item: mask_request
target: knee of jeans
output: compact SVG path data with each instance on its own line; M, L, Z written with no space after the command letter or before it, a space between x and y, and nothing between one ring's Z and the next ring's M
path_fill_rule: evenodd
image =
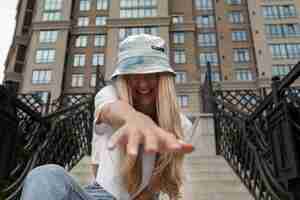
M65 173L65 172L64 168L58 165L51 164L47 164L47 165L40 166L35 168L29 172L25 180L25 183L31 182L35 182L37 185L39 181L41 181L48 180L46 181L50 183L53 181L58 181L59 177L63 178Z

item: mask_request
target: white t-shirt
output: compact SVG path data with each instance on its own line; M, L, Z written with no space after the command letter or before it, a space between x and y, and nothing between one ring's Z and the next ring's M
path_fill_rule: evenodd
M123 186L122 181L120 170L120 166L122 166L123 157L118 147L113 150L108 150L108 142L111 136L115 130L109 125L104 123L98 124L96 125L94 121L94 131L92 143L92 154L91 159L93 164L99 164L96 180L106 191L110 193L118 200L126 200L133 199L135 195L130 198L129 194ZM105 105L113 102L117 100L118 96L116 91L114 87L110 85L103 88L98 92L95 98L95 109L99 111ZM142 179L142 183L136 195L140 192L149 184L154 167L155 163L155 155L143 154L142 168L143 174ZM192 127L192 123L182 114L181 116L182 124L185 136L189 135Z

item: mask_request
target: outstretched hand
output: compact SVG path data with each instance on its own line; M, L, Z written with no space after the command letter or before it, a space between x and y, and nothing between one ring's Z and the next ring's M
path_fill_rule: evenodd
M133 116L124 123L112 136L109 142L108 148L113 149L117 146L124 146L126 150L128 155L133 157L137 156L140 144L144 144L144 151L147 153L179 152L182 153L191 153L194 149L192 145L188 144L181 140L177 139L174 135L169 132L164 130L156 125L153 120L149 117L141 113L136 112Z

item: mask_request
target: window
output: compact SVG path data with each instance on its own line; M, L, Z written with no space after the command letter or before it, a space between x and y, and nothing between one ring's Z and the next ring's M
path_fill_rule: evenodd
M273 58L276 59L299 59L300 57L300 43L286 43L282 44L270 44L270 50Z
M51 76L52 72L51 70L34 70L32 74L32 84L49 84L51 80Z
M186 58L185 51L183 50L175 50L174 53L174 63L178 64L182 64L186 63Z
M93 66L99 66L97 65L103 66L104 64L104 54L102 53L95 53L97 54L93 54L93 58L92 63Z
M58 35L58 31L40 31L39 38L39 42L42 43L55 43L57 41Z
M96 85L96 74L94 73L92 74L91 75L90 82L90 86L93 87L97 86Z
M262 8L263 16L268 19L274 19L283 18L296 17L297 15L296 10L294 5L271 5L269 6L263 6Z
M97 47L104 47L106 43L106 36L102 34L98 34L100 35L95 35L94 42L94 46Z
M195 5L197 10L212 10L213 8L213 4L212 0L195 0Z
M95 22L96 26L105 26L106 24L107 17L105 16L96 16L96 24Z
M73 67L84 67L85 65L85 61L86 57L85 54L75 54L73 58Z
M247 32L245 31L233 31L232 34L232 41L247 41Z
M238 70L235 70L235 76L236 80L241 80L239 81L248 80L253 80L251 71L247 69L242 69Z
M291 37L299 36L300 34L300 25L297 23L291 23L289 24L269 24L265 25L265 28L266 32L269 37L276 37L280 38Z
M234 24L240 24L244 22L244 18L241 12L237 11L235 11L230 13L229 14L229 21Z
M216 34L214 33L199 33L198 36L198 46L201 47L209 47L216 46Z
M62 20L62 16L60 11L62 7L62 0L45 0L44 3L44 9L42 19L44 21L57 21Z
M186 95L180 95L178 96L177 97L178 103L181 108L188 107L189 97Z
M183 16L182 15L178 15L176 16L172 16L172 23L175 24L183 23Z
M281 77L281 78L289 73L293 66L292 64L290 65L279 64L277 65L273 65L272 68L272 76L277 76Z
M86 35L81 35L76 38L75 47L87 47L88 43L88 36Z
M220 72L216 71L212 71L212 75L211 73L212 76L211 77L212 81L220 81Z
M138 18L149 17L153 17L157 16L157 0L120 0L120 18Z
M207 52L203 53L200 53L199 56L199 64L202 66L206 66L209 61L211 65L214 66L215 66L219 64L218 60L218 56L217 53L213 52Z
M71 86L74 87L82 87L84 84L84 75L82 74L72 74Z
M226 0L225 2L229 5L238 5L242 4L242 0Z
M35 59L37 64L44 64L53 63L55 61L55 57L56 51L53 49L39 49L39 51L38 49L36 53L36 57Z
M108 10L109 2L109 0L97 0L97 10Z
M211 80L214 81L220 81L220 72L218 71L211 71ZM201 74L201 80L205 80L206 73L206 69L204 69ZM216 70L215 68L214 70Z
M80 4L79 9L81 11L89 11L91 6L90 4L90 0L80 0Z
M173 34L173 43L176 44L183 44L184 42L184 32L176 32L174 33Z
M198 28L214 28L215 26L215 19L213 15L203 15L201 16L197 16L196 19L196 23Z
M58 21L62 20L62 17L61 12L57 11L58 12L44 12L43 14L42 21Z
M248 62L250 61L249 50L250 49L244 48L240 48L236 49L233 49L233 58L234 62L241 63Z
M176 73L175 82L178 84L182 83L186 83L187 81L187 79L186 72L182 71L177 71Z
M89 17L79 17L78 20L77 25L81 27L88 26L89 24Z
M35 91L37 92L33 92L33 94L34 98L40 100L42 104L43 103L45 104L48 103L50 97L50 93L49 92L41 91Z
M45 0L44 3L44 10L47 11L60 10L62 7L62 0Z
M131 35L143 34L144 33L154 35L159 35L159 28L155 26L155 27L150 26L148 27L135 27L121 28L119 31L119 40L121 41L125 39L127 37Z

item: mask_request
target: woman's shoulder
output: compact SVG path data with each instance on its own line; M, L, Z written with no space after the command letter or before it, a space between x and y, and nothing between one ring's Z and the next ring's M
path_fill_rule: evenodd
M99 96L107 94L111 94L112 93L116 94L116 90L114 86L112 85L108 85L106 86L105 86L98 91L96 95L96 97Z
M112 85L107 85L97 92L97 93L94 100L95 100L95 106L98 107L100 105L117 100L118 98L117 92L114 86Z

